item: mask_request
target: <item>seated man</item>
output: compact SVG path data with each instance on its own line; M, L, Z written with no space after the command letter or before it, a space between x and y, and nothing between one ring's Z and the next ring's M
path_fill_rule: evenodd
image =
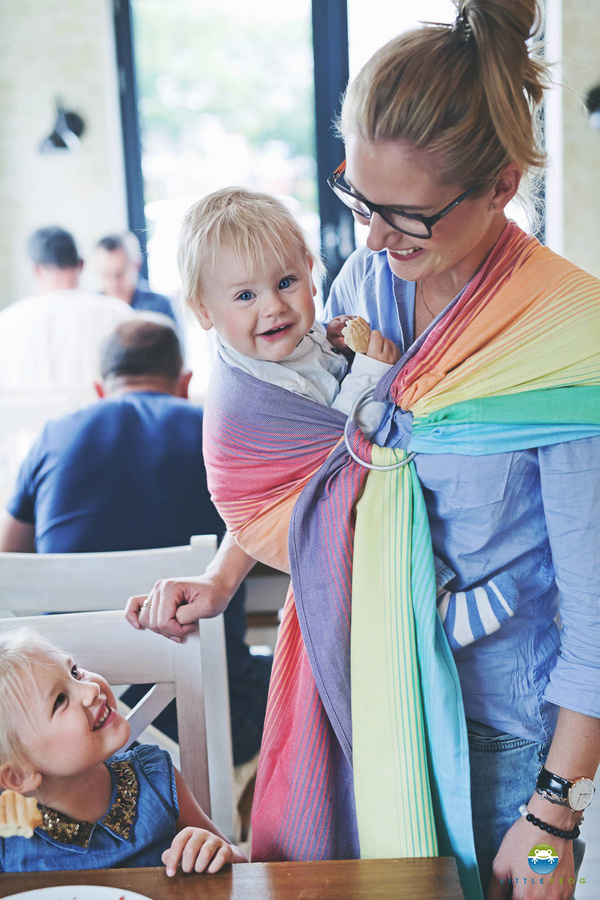
M202 409L186 400L191 373L183 369L179 342L172 326L138 319L120 325L106 343L102 356L102 381L96 386L101 401L66 417L49 422L22 465L14 493L0 529L0 551L58 553L143 549L186 544L193 534L224 534L225 527L209 497L202 454ZM237 591L225 613L225 622L234 759L236 765L251 759L259 750L272 658L252 656L245 642L244 593Z
M89 401L93 398L93 381L99 376L100 346L119 323L132 319L137 314L116 299L81 290L79 284L83 262L80 258L72 234L58 227L49 227L37 230L29 239L28 248L39 293L11 304L0 311L0 391L37 392L52 389L80 393L89 386Z
M142 257L139 243L135 234L128 232L123 235L114 234L103 237L96 245L95 264L103 294L118 298L137 311L148 311L161 313L167 315L177 324L177 320L170 300L166 296L151 291L148 284L140 279L140 272Z

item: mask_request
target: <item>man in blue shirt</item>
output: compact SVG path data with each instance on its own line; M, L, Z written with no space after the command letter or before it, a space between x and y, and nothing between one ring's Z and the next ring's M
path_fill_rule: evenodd
M96 385L101 401L65 417L49 422L23 463L0 530L0 551L63 553L145 549L186 544L194 534L224 534L225 526L210 499L202 453L203 410L186 400L191 373L184 370L179 342L173 327L137 318L118 327L104 345L101 370L102 382ZM225 621L234 757L236 765L251 759L259 750L272 658L252 657L244 640L246 628L243 591L238 591L225 613Z
M125 235L114 234L103 237L96 246L95 263L103 293L120 299L138 311L148 311L161 313L168 316L177 324L177 320L170 299L164 295L150 291L148 283L140 280L140 271L142 259L139 243L136 235L128 231Z

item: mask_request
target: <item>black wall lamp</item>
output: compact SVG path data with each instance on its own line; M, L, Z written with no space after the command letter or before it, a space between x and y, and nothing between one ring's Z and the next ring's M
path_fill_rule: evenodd
M589 115L589 126L595 130L600 131L600 85L597 85L589 90L585 97L585 103L587 111Z
M52 153L61 150L75 150L79 145L81 136L85 129L84 121L77 113L65 110L60 101L57 101L57 112L56 121L52 133L42 141L39 148L41 153Z

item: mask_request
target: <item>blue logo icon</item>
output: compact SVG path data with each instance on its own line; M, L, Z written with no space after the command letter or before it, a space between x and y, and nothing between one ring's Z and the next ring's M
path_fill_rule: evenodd
M538 844L533 847L529 853L528 860L531 870L541 875L546 875L553 871L557 866L559 859L554 848L546 844Z

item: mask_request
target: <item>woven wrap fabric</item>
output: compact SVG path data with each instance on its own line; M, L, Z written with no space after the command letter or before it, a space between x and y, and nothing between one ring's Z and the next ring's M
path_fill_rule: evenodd
M253 810L253 860L354 858L375 854L381 856L428 855L438 851L456 855L463 879L475 884L468 897L480 900L473 843L468 785L468 751L460 687L452 656L436 611L433 564L426 515L414 466L409 481L409 491L402 497L393 497L399 486L395 475L389 475L389 510L407 503L411 520L415 486L420 500L418 522L420 563L414 565L412 529L404 533L404 563L395 569L405 579L411 568L426 586L420 593L422 620L413 627L418 653L431 658L421 666L426 678L416 691L423 694L422 708L412 710L414 695L404 693L404 706L393 709L398 720L388 735L393 743L399 727L408 752L403 764L420 773L419 795L426 798L429 822L423 834L406 841L406 828L391 834L385 848L374 849L371 836L374 805L367 803L357 818L354 794L366 767L353 768L353 733L371 727L351 705L351 618L353 614L353 557L357 551L354 530L368 471L350 457L342 440L345 415L258 380L220 361L205 407L205 452L211 492L232 533L245 550L259 560L291 572L292 584L286 603L275 656ZM397 672L391 667L389 688L371 679L369 709L382 719L398 697ZM384 558L383 545L362 555L369 570L387 573L392 541ZM355 426L350 434L353 450L368 461L375 449ZM435 727L413 733L403 720L435 721ZM394 610L397 592L392 583L382 600ZM363 517L363 529L373 534L370 509ZM455 784L468 786L456 803ZM427 743L426 762L422 752L425 731ZM374 599L371 587L365 600ZM369 751L363 757L369 767ZM412 615L405 605L403 615Z
M600 282L542 245L510 222L483 266L448 311L381 381L376 395L412 412L414 417L410 449L420 452L477 455L518 450L597 435L600 421Z
M402 825L388 847L378 849L380 800L369 806L369 791L386 793L370 784L368 769L379 765L380 748L369 746L367 698L359 702L361 677L373 684L365 661L378 645L392 660L400 658L391 636L411 602L413 619L409 644L420 668L420 711L413 709L410 729L399 720L388 729L388 762L394 769L389 792L403 765L390 743L411 740L412 765L423 771L421 745L426 744L429 794L439 852L455 854L467 900L481 897L474 859L468 791L468 748L457 675L435 606L430 538L415 467L410 465L391 492L389 477L365 491L366 470L351 459L342 441L343 415L220 364L206 404L205 453L212 497L239 544L252 556L293 575L276 652L253 811L253 860L351 858L361 854L402 855L411 838ZM547 250L510 223L475 279L446 313L381 382L375 395L415 414L411 447L421 452L494 453L600 434L600 289L597 281ZM387 523L376 522L378 556L366 564L381 580L392 573L386 553L404 561L393 570L393 584L374 590L361 563L363 540L386 508ZM360 647L362 625L350 630L355 615L369 618L368 601L375 595L383 622L375 638L364 628L365 646ZM392 699L400 681L411 685L414 659L409 673L385 674L387 697ZM374 449L354 427L350 440L359 456L369 461ZM435 852L428 812L418 842L427 852ZM383 810L388 822L402 814L401 805ZM465 807L455 801L457 783L466 791ZM369 500L363 528L361 508L363 490ZM355 596L352 590L354 557L357 565ZM380 720L387 701L377 704ZM408 514L411 528L401 525Z

